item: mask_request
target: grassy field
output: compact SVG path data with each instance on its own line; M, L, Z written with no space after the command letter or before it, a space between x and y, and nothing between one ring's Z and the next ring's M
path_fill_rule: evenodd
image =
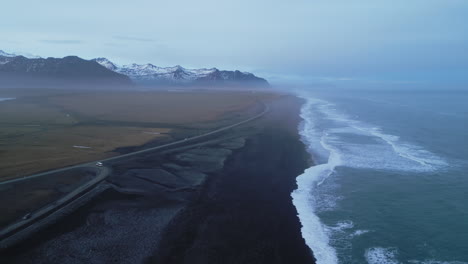
M130 146L138 146L154 140L170 141L175 133L182 128L186 131L201 127L208 129L216 126L217 122L256 105L259 98L268 99L273 95L247 92L120 92L72 92L48 91L41 93L36 90L31 93L23 92L17 95L10 91L7 97L16 97L18 99L0 102L0 180L4 180L29 175L37 172L100 159L116 155L115 148Z

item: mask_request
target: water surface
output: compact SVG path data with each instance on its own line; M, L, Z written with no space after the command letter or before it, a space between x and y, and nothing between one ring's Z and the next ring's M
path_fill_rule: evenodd
M301 115L304 121L300 128L303 141L308 145L309 151L319 165L309 169L297 179L299 187L292 195L294 204L298 210L303 227L303 236L314 252L319 264L326 263L468 263L468 140L468 92L433 91L429 92L415 91L354 91L342 92L301 91L300 96L306 99Z

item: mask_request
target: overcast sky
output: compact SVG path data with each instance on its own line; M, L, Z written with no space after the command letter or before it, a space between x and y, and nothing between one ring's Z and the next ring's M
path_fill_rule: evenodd
M212 0L184 1L134 0L130 1L108 0L84 0L76 1L54 0L16 0L2 2L2 13L0 17L0 49L9 52L26 52L46 57L61 57L73 54L84 58L105 57L120 64L150 62L159 66L212 67L250 71L276 81L386 81L406 83L417 82L445 82L468 83L468 0L291 0L287 1L265 0L242 0L230 1Z

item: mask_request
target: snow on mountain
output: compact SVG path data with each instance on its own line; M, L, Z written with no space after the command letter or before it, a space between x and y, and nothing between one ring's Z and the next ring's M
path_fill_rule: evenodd
M110 70L115 71L117 70L117 66L113 63L107 59L100 57L102 58L97 58L93 60L95 61L106 68Z
M20 56L27 57L25 58L32 59L38 59L42 58L42 57L28 53L24 53L20 52L22 53L14 53L15 55Z
M220 84L224 85L231 84L235 84L263 86L268 86L268 82L264 79L258 77L248 72L232 71L222 71L215 68L187 69L179 65L171 67L161 67L150 64L138 64L118 65L105 58L101 57L92 60L100 65L97 69L95 66L99 66L92 62L86 67L98 70L98 69L101 66L114 73L118 73L126 76L136 83L149 84L202 84L207 85ZM24 53L8 53L0 50L0 65L4 68L8 65L13 68L16 64L27 65L29 72L33 72L44 66L46 62L52 62L54 58L43 59L40 57ZM74 56L62 58L68 61ZM18 63L26 59L28 63ZM14 65L9 62L19 62ZM77 60L71 63L77 63Z
M0 50L0 56L7 57L16 57L17 55L4 52L3 50Z
M27 53L9 53L5 52L2 50L0 50L0 56L5 57L10 57L10 58L14 57L21 56L32 59L40 58L42 57L34 55Z
M134 81L138 83L155 84L162 83L169 84L173 84L218 83L238 83L263 86L268 86L268 82L264 79L257 77L249 72L231 71L221 71L216 68L187 69L179 65L172 67L160 67L149 63L147 64L132 64L119 66L104 58L98 58L93 60L110 70L127 76Z
M109 69L128 76L132 79L138 81L169 81L188 82L196 80L207 76L219 70L215 68L207 69L188 69L184 68L179 65L172 67L159 67L149 63L147 64L133 64L118 66L107 59L103 58L98 58L94 60L103 66Z
M40 58L40 57L25 53L24 54L14 53L8 53L2 50L0 50L0 65L4 65L9 62L13 60L16 57L21 56L32 59Z
M12 60L12 58L16 57L16 55L4 52L5 51L0 50L0 65L6 64L7 63Z

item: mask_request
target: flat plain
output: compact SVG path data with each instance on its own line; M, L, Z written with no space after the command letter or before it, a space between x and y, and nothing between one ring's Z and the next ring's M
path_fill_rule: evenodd
M103 91L96 92L86 91L61 91L47 90L43 92L35 90L30 92L22 92L18 95L10 91L8 95L17 99L0 102L0 180L6 180L66 166L102 159L120 154L119 150L133 146L142 146L148 142L161 143L210 130L247 115L248 109L258 104L258 100L271 98L272 94L262 93L218 91Z

